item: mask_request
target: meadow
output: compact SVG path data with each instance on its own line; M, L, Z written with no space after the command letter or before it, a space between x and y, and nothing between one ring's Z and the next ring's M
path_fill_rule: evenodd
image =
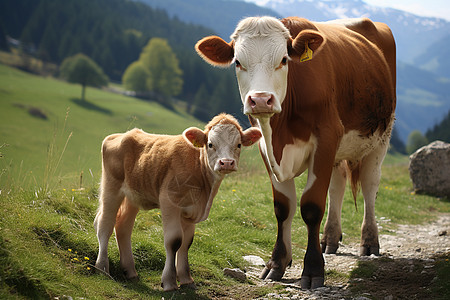
M153 133L180 134L186 127L197 126L201 128L203 124L180 110L169 111L157 104L89 88L86 102L79 101L81 87L49 78L38 77L1 65L0 66L0 298L23 299L27 298L42 299L67 296L88 299L166 299L257 298L281 287L258 286L253 278L244 283L223 275L223 268L248 268L242 255L257 255L268 261L276 236L276 221L274 215L270 184L256 146L243 150L239 172L226 177L215 200L209 218L197 225L193 243L189 253L192 275L199 289L164 293L159 285L165 258L160 214L159 210L143 211L138 214L132 239L132 244L140 281L127 282L120 271L118 252L114 238L110 239L109 251L111 278L95 272L94 266L98 246L93 224L98 202L98 185L101 167L100 152L101 141L108 134L138 127ZM408 173L408 157L389 154L383 166L383 175L376 206L376 217L380 224L380 233L387 233L398 224L418 224L435 219L437 212L450 212L449 201L413 193ZM345 194L342 217L344 241L359 241L363 209L362 196L358 197L356 210L350 191ZM302 260L306 247L306 228L298 212L293 224L293 260L298 263ZM298 196L302 191L307 178L303 175L296 179ZM349 280L343 275L333 273L342 281Z

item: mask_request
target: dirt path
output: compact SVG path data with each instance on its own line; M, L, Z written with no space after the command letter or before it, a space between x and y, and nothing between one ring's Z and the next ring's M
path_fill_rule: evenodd
M436 276L436 270L435 265L437 261L448 259L450 252L450 214L441 214L435 222L423 225L401 225L393 231L393 235L380 235L380 257L358 257L359 244L341 244L337 255L325 255L327 276L325 284L327 286L311 291L301 291L299 280L301 273L301 265L294 265L288 269L281 283L271 282L265 282L255 279L258 285L282 285L276 291L257 299L356 299L360 300L371 299L429 299L430 288ZM253 267L247 270L247 275L252 278L257 278L262 268Z

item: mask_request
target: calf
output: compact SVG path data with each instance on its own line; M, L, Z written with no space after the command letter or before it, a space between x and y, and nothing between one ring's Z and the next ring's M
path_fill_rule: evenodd
M149 134L136 128L123 134L114 134L105 138L102 147L102 176L99 208L94 223L99 243L99 253L95 267L109 274L109 265L107 251L109 239L114 228L120 255L120 264L129 280L137 277L131 246L131 235L136 215L140 209L147 210L157 208L161 209L166 255L165 265L162 276L162 286L165 291L177 289L177 278L181 285L195 287L190 272L188 261L188 250L193 240L195 225L208 217L212 202L225 175L237 170L241 147L251 145L258 141L261 136L259 129L251 128L243 131L236 119L229 115L221 114L212 119L206 126L204 131L194 127L186 129L182 135L173 136Z

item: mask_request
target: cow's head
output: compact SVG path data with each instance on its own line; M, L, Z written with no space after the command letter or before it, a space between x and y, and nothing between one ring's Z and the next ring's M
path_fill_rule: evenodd
M269 117L276 113L281 112L281 104L285 99L287 87L288 61L292 59L299 61L308 61L305 57L310 49L313 53L318 51L324 40L317 30L307 29L301 30L295 38L291 37L289 31L280 20L270 17L250 17L241 21L231 36L232 41L228 43L219 37L215 36L206 37L199 41L195 47L199 55L206 61L215 66L226 67L234 62L242 101L244 106L244 113L249 114L256 118Z
M249 146L255 143L260 139L262 135L259 129L252 127L243 131L237 120L230 115L224 114L220 114L212 119L206 126L204 131L194 127L190 127L183 132L183 137L195 147L203 148L205 153L208 164L211 170L218 174L227 174L237 170L242 145L243 146Z

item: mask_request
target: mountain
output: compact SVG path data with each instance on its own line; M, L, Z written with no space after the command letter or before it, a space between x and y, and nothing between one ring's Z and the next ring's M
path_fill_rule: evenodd
M302 0L250 0L250 1L259 3L275 11L284 17L295 15L318 21L324 21L342 18L348 18L367 17L375 21L383 22L389 25L392 30L397 42L397 51L399 60L409 63L413 63L415 58L421 56L430 45L442 39L450 33L450 23L443 19L419 16L400 10L369 5L361 0L336 0L330 1L324 0L320 1Z
M263 15L270 15L276 17L280 17L280 15L270 9L258 6L254 3L232 0L186 0L138 0L154 8L166 10L169 16L177 18L187 23L199 24L213 29L220 36L226 39L230 36L238 22L243 18L248 16Z
M414 59L414 63L422 69L432 72L438 75L443 77L450 78L450 61L449 57L450 49L450 31L448 35L440 39L436 42L427 47L424 53Z

